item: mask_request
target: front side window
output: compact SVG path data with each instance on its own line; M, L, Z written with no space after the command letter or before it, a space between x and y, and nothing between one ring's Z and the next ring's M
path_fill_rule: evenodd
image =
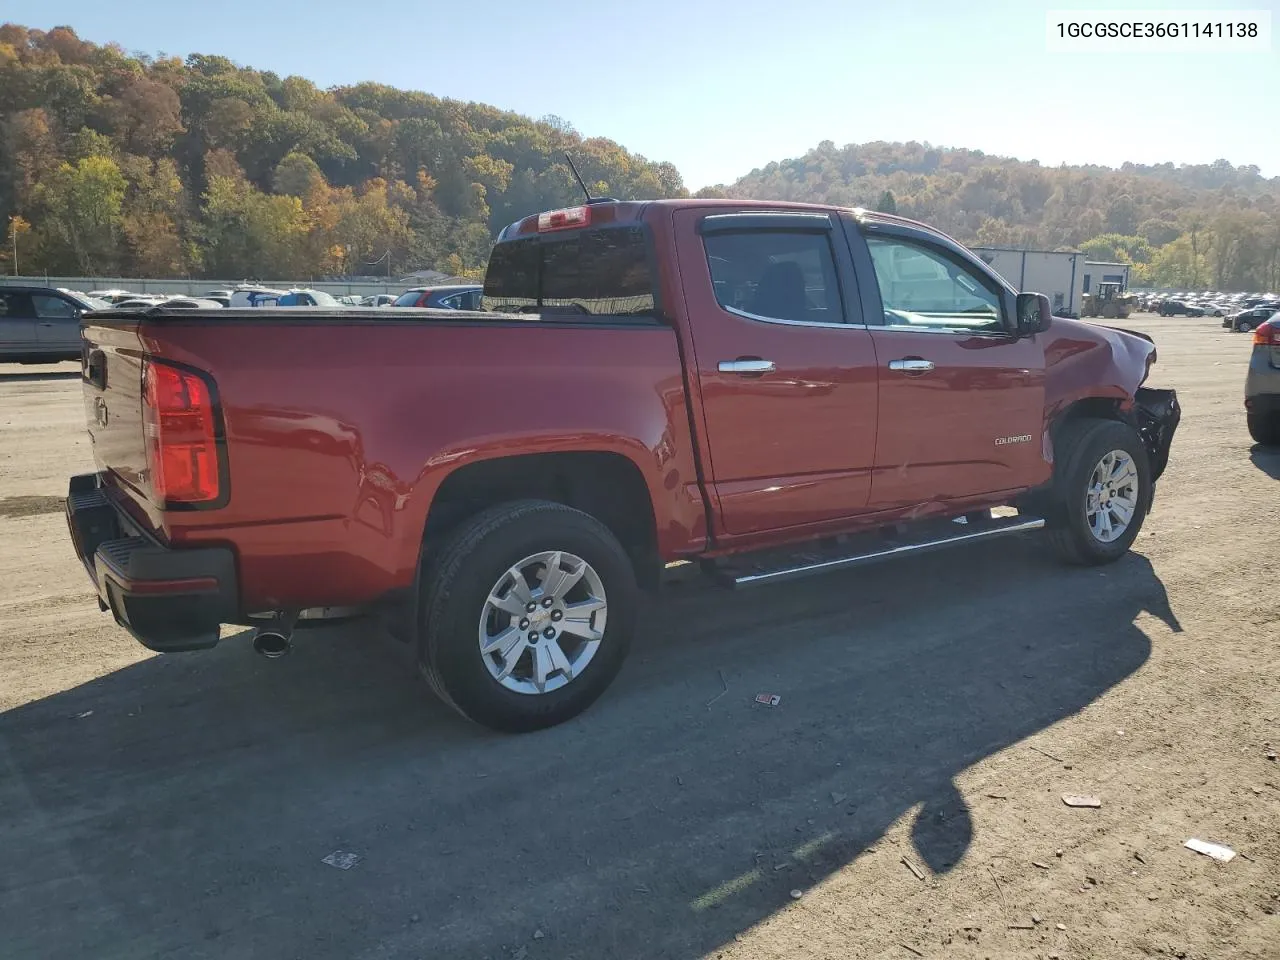
M836 323L844 322L834 259L828 234L824 231L816 232L753 229L740 232L711 234L705 237L705 249L717 302L726 309L760 318L793 322Z
M75 319L75 307L70 302L59 297L49 295L33 294L32 299L37 317L41 319L61 319L70 320Z
M868 242L883 303L886 324L913 328L1005 333L1001 292L989 278L931 248L900 238L869 237Z
M631 226L576 230L556 236L522 238L497 244L491 254L483 287L482 308L487 311L538 313L564 319L583 317L631 317L652 316L655 311L655 276L644 226Z

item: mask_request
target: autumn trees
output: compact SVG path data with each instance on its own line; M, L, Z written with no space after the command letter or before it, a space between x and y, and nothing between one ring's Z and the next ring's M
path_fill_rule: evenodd
M604 139L584 139L556 117L538 121L484 105L461 103L371 83L325 91L305 79L240 67L225 57L196 54L185 59L128 56L118 46L87 43L63 26L44 32L6 23L0 27L0 223L27 224L20 238L23 271L59 274L308 278L325 275L437 268L457 273L481 271L496 229L532 212L576 201L580 195L562 155L569 149L595 190L636 199L684 194L678 171L669 164L654 164ZM12 270L12 243L0 255L0 269Z
M593 194L636 199L686 195L680 175L671 163L653 163L601 138L583 138L559 117L529 118L481 104L456 102L371 82L321 91L309 80L245 68L220 55L145 58L80 40L69 27L41 31L0 24L0 224L8 225L0 269L12 273L15 238L26 273L289 278L434 269L460 274L481 272L496 230L532 212L579 202L582 195L563 157L570 150ZM1043 249L1084 248L1093 256L1131 262L1135 282L1174 287L1280 289L1280 181L1231 164L1051 168L974 151L911 143L835 144L827 140L799 158L769 164L730 184L703 188L697 195L812 201L879 208L936 224L966 243Z

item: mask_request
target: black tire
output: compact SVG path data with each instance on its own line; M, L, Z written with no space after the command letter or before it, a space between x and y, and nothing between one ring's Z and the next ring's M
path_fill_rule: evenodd
M1236 330L1239 332L1243 332L1247 333L1252 331L1254 327L1252 322L1248 320L1243 320L1237 323Z
M1247 424L1250 435L1256 443L1266 446L1280 446L1280 414L1273 413L1269 414L1247 414Z
M1080 565L1098 565L1113 562L1129 550L1141 529L1151 498L1151 476L1147 452L1137 432L1129 425L1116 421L1083 418L1065 424L1055 440L1055 469L1047 527L1049 542L1057 554L1065 561ZM1095 536L1086 515L1087 491L1095 468L1106 454L1116 450L1124 451L1133 460L1138 476L1137 505L1130 523L1123 533L1113 541L1105 542Z
M614 680L627 654L634 629L638 594L632 562L610 530L590 515L554 502L530 500L508 503L485 510L461 524L429 564L423 579L423 620L418 655L419 668L431 687L443 700L472 721L502 732L525 732L560 724L587 709ZM517 693L501 685L487 669L479 648L478 631L486 599L505 572L523 559L548 550L564 550L586 561L600 578L608 605L603 639L583 671L559 689L537 694Z

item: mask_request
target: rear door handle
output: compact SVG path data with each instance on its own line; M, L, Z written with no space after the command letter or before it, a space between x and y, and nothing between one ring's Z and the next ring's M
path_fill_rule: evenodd
M731 361L721 361L718 365L719 372L723 373L746 374L758 374L776 372L776 364L772 361L761 359L738 359Z
M929 372L935 369L934 363L930 361L918 358L905 358L903 359L893 360L888 363L889 370L917 373Z

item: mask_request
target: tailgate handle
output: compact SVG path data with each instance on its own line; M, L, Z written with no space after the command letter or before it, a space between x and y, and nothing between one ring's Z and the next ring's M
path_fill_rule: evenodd
M85 380L102 390L106 390L106 358L104 352L98 348L89 352L85 370Z

